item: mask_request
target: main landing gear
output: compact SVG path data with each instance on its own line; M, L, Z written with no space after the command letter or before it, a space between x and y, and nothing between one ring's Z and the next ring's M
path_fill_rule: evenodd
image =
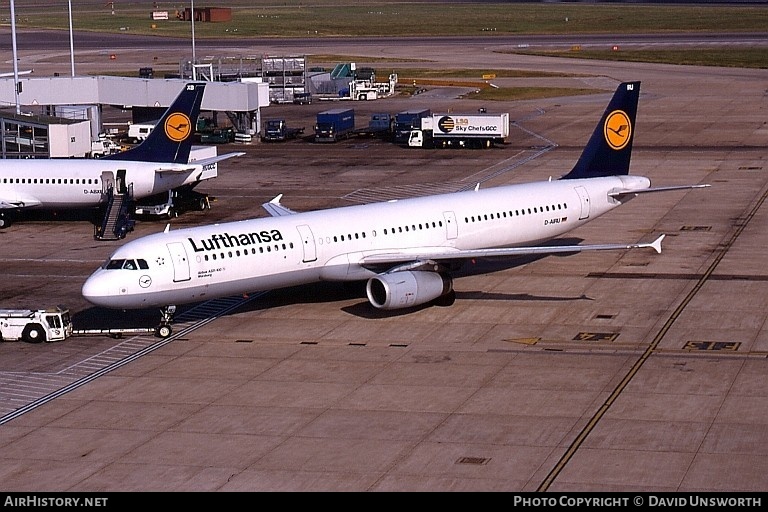
M156 327L155 332L156 336L163 338L167 338L172 334L173 330L171 324L173 317L176 311L176 305L169 305L161 308L161 319L160 324Z

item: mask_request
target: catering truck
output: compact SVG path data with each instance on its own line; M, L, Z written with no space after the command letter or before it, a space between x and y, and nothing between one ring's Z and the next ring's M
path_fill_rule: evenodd
M315 132L315 142L335 142L349 137L354 134L355 124L354 110L345 108L337 108L317 113L316 117Z
M429 117L421 118L421 127L411 130L408 142L408 147L445 148L451 147L460 148L489 148L497 144L504 144L509 134L509 113L494 114L482 113L480 114L433 114Z

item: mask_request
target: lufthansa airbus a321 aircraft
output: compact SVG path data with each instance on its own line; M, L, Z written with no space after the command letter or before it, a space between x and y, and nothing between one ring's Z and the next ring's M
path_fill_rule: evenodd
M574 168L560 179L424 197L298 213L281 205L279 196L264 205L271 217L162 232L139 238L122 246L83 283L82 296L95 305L117 309L163 308L163 319L156 333L163 337L171 335L171 315L175 305L320 281L366 281L367 298L376 309L393 310L437 301L450 304L455 296L450 272L468 259L586 251L651 248L660 253L663 234L650 243L550 246L536 245L577 228L645 192L703 187L707 184L652 188L648 178L628 175L640 85L639 81L620 84Z
M5 159L0 164L0 228L9 226L14 215L26 209L64 210L94 208L104 205L113 194L130 194L132 199L138 200L187 185L193 185L217 175L217 162L243 153L235 152L190 162L189 158L195 126L199 114L205 87L205 82L193 82L186 85L161 118L157 126L141 144L129 150L94 159Z

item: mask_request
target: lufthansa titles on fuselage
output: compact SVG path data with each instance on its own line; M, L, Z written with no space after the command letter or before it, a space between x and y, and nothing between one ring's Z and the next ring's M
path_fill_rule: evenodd
M200 252L220 250L224 248L231 248L254 245L285 240L282 234L277 228L272 230L264 230L257 232L244 233L232 235L226 232L220 234L216 233L207 238L196 240L190 237L188 239L192 247L195 252Z

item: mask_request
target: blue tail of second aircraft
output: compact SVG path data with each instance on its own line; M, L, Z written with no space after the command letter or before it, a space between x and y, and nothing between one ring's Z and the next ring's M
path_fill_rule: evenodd
M579 159L571 171L560 179L575 179L629 174L629 169L640 86L640 81L621 83L617 88L599 123L593 133Z
M185 85L181 92L166 111L153 130L143 142L135 147L125 151L104 157L113 160L122 160L187 164L205 87L205 82L193 82Z

